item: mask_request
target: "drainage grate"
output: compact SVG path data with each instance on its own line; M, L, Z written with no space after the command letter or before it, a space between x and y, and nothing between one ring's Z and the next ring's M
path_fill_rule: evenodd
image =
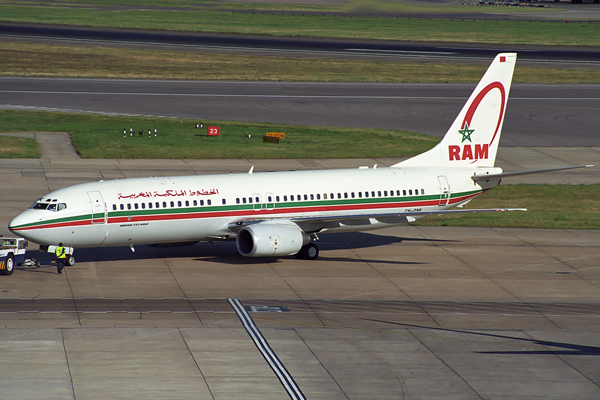
M285 306L244 306L245 310L248 312L290 312L289 308Z

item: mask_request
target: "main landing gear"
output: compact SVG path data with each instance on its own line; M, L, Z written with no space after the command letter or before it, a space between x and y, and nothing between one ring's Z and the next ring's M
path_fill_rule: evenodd
M319 253L319 249L317 245L313 243L308 243L301 248L299 252L295 254L295 257L299 259L312 260L316 260L318 257Z

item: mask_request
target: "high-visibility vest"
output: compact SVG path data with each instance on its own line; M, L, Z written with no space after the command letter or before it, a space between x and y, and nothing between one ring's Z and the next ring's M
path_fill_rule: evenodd
M57 247L55 252L58 259L59 258L66 258L66 255L65 248L60 246L58 247Z

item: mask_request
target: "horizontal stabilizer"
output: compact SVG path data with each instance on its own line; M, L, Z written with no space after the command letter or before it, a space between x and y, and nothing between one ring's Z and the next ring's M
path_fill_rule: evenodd
M516 176L530 174L531 174L560 171L565 170L594 167L594 165L580 165L582 166L567 167L546 169L534 170L519 171L513 172L505 172L497 174L488 174L470 176L473 181L486 180L496 178Z

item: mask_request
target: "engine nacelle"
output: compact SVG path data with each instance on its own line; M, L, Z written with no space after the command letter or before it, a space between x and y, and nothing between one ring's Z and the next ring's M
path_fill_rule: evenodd
M281 256L285 256L295 254L300 250L302 246L310 242L309 236L293 223L271 222L263 222L242 228L237 234L236 243L238 251L241 255L248 257Z

